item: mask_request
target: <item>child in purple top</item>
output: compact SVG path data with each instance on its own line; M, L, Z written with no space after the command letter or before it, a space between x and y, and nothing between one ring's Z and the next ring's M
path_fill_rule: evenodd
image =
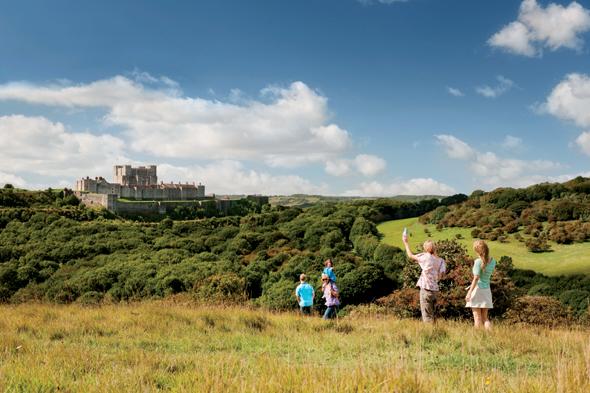
M339 291L334 282L332 282L327 274L322 274L322 287L323 295L322 297L326 300L325 304L327 308L323 316L323 319L330 319L335 317L337 313L340 304L339 297Z

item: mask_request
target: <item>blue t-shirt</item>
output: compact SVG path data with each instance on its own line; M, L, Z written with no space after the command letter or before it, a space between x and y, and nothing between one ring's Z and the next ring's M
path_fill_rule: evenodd
M495 268L496 263L495 259L492 258L483 271L481 268L482 264L482 260L479 258L474 261L473 269L472 270L473 274L479 276L479 280L477 284L479 288L485 289L486 288L490 288L490 280L493 272Z
M336 276L333 270L333 267L325 267L322 273L328 275L329 278L332 282L336 282Z
M314 289L309 283L305 282L298 285L296 289L296 294L300 300L299 305L302 307L308 307L313 305L313 301Z

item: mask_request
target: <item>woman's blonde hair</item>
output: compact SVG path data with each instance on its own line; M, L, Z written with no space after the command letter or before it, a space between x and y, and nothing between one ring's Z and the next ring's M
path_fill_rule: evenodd
M423 243L423 250L426 252L433 254L435 254L436 251L435 244L432 240L428 240Z
M481 240L476 240L473 244L473 248L476 253L478 254L482 261L482 271L483 271L490 260L489 253L489 249L485 241Z

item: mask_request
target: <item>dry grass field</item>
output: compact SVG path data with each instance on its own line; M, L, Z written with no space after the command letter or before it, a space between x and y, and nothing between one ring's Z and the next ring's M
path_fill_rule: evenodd
M0 391L7 392L404 392L590 392L590 332L582 330L552 330L544 328L496 325L492 334L474 331L468 323L441 320L434 328L416 321L382 317L367 312L327 322L315 317L305 318L289 313L276 314L245 308L214 308L177 301L156 301L125 305L108 305L93 307L29 304L0 306Z

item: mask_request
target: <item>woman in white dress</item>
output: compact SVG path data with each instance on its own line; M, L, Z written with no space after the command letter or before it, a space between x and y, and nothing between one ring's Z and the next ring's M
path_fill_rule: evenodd
M473 245L474 251L480 256L474 262L472 271L473 273L473 279L466 296L466 307L472 308L474 319L474 327L479 328L483 327L487 330L491 329L491 323L488 317L488 310L493 308L492 296L490 288L490 281L496 265L496 260L489 257L489 249L486 243L482 240L476 240Z

